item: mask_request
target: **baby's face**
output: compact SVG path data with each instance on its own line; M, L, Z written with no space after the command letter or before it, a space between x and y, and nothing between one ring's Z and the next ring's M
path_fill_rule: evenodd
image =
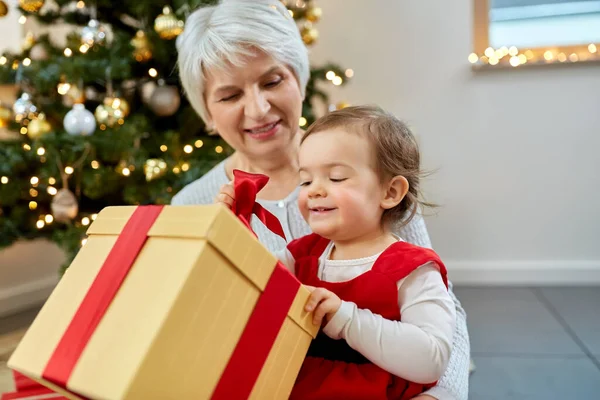
M313 232L331 240L352 240L379 228L383 211L381 203L386 191L375 171L375 158L373 149L368 140L358 134L346 132L340 128L316 132L307 137L300 147L299 158L301 188L298 201L300 210Z

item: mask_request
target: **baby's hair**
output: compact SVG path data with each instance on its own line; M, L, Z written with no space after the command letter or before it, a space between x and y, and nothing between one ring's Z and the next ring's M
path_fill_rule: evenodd
M407 179L410 188L403 200L395 207L384 211L382 219L383 224L408 224L421 207L435 207L434 204L424 202L420 198L420 179L423 174L420 168L420 155L418 143L407 125L389 113L377 106L367 105L347 107L327 114L316 121L308 128L301 141L302 143L308 137L322 131L339 128L345 131L360 134L367 138L373 146L375 161L375 167L381 181L400 175Z

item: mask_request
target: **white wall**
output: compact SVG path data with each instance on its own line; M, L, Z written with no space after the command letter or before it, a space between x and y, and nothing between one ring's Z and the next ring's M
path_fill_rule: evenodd
M320 34L319 44L310 51L315 64L331 60L356 71L352 82L335 93L335 101L346 100L353 104L378 103L409 122L420 139L426 168L440 168L424 185L428 199L443 205L435 216L426 218L435 248L445 260L455 282L504 283L577 283L600 282L600 109L600 64L572 67L553 67L503 70L473 73L467 60L471 48L471 0L444 2L429 0L325 0L318 3L323 8L323 19L316 26Z

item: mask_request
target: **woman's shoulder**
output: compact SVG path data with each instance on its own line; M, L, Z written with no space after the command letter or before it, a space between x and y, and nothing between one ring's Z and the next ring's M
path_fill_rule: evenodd
M218 193L222 185L228 183L228 179L225 170L225 161L222 161L201 177L187 185L172 198L171 205L184 205L207 204L213 203L215 197Z

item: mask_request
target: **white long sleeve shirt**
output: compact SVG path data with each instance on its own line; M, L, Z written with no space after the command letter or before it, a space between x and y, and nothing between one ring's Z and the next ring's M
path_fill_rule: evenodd
M401 321L392 321L365 309L359 309L355 303L343 301L341 307L323 329L324 333L333 339L344 339L350 347L357 351L378 366L394 375L413 382L426 384L437 381L445 371L450 356L456 316L455 307L436 264L429 261L398 282L398 302L401 313ZM328 282L342 282L351 280L371 269L380 254L353 260L331 260L329 256L333 248L332 241L319 259L318 279ZM287 248L276 252L276 255L289 270L294 273L295 260Z

